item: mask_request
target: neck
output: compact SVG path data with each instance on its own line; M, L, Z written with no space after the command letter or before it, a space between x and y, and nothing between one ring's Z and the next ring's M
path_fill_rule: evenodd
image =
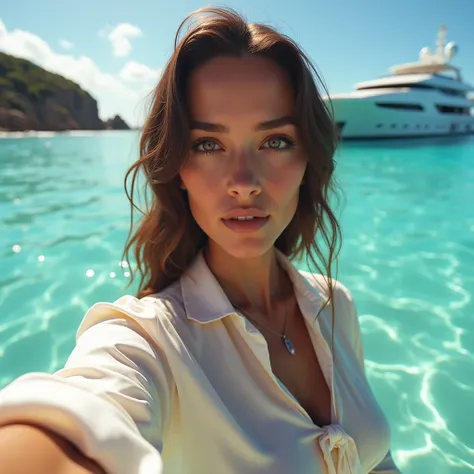
M275 307L278 303L287 299L291 289L291 282L285 272L278 263L276 252L274 247L264 254L254 258L238 258L231 255L216 246L208 245L204 251L204 255L208 265L232 304L244 310L248 310L257 312L264 316L270 317Z

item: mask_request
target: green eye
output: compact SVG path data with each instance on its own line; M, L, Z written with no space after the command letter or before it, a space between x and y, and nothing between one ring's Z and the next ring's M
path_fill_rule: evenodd
M281 145L285 146L284 145L284 141L280 139L276 138L278 139L273 139L268 141L269 147L270 148L281 148Z
M275 137L271 138L264 143L263 148L265 148L275 150L282 150L293 147L295 143L290 137L285 137L281 136L279 137Z
M197 152L209 154L220 150L221 148L218 144L218 143L212 140L207 139L199 142L192 147L197 151Z

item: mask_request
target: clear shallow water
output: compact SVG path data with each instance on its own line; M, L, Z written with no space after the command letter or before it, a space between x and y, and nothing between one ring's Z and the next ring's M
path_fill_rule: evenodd
M338 180L344 190L345 202L341 220L344 236L338 278L350 288L358 306L363 335L368 378L390 422L392 430L392 451L404 473L459 474L474 471L474 156L474 138L457 140L362 143L344 144L338 154ZM123 192L123 176L129 164L135 159L138 139L135 132L100 133L0 139L0 388L19 375L31 371L54 371L61 367L73 347L76 329L86 310L96 301L112 301L127 292L128 271L119 264L128 228L129 206Z

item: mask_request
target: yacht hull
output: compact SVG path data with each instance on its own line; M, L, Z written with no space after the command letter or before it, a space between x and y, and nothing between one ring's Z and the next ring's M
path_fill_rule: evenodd
M340 94L331 96L331 101L334 112L334 119L339 128L340 137L344 140L355 139L383 139L419 137L450 136L456 136L474 134L474 117L472 113L473 102L463 97L446 97L444 93L433 91L412 91L408 89L404 91L357 91L350 94Z

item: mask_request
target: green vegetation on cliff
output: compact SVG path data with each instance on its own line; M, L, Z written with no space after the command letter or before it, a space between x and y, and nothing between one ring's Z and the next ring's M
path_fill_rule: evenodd
M60 75L47 71L27 60L19 58L0 52L0 129L16 131L31 130L71 130L78 129L101 130L112 127L119 122L120 128L129 128L127 124L117 121L105 124L99 119L97 101L87 92L74 82Z
M12 108L21 111L25 111L25 104L20 100L11 98L9 92L15 92L29 99L32 103L36 103L52 95L58 90L67 90L83 95L87 94L81 87L72 81L61 76L47 71L25 59L17 58L4 53L0 52L0 107Z

